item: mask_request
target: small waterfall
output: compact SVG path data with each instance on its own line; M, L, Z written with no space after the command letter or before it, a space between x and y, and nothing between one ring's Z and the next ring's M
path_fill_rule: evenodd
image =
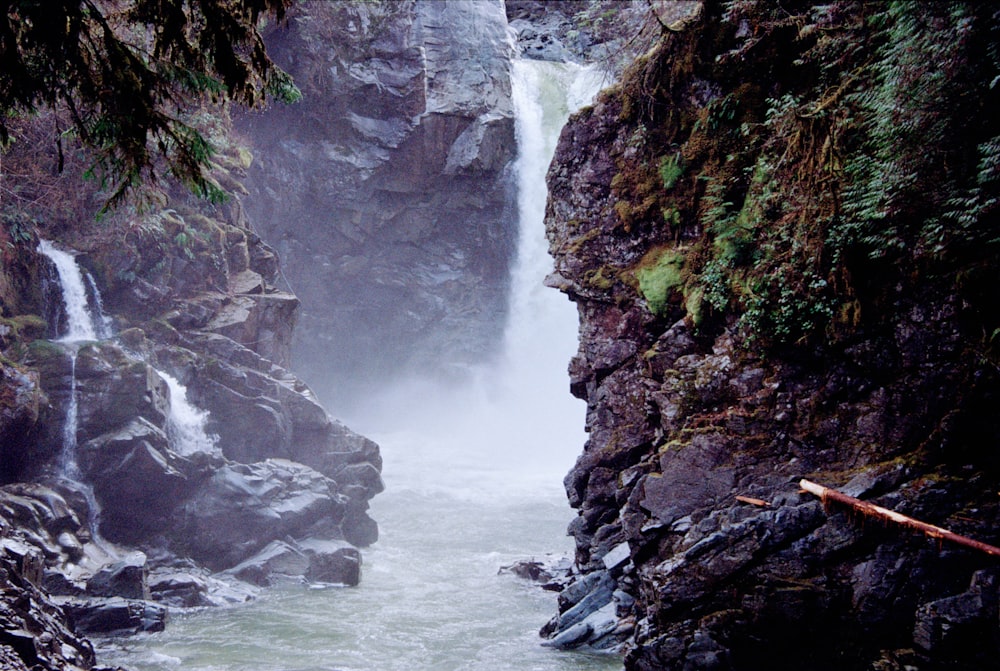
M61 296L67 319L65 333L57 336L57 341L71 343L98 339L98 332L92 316L83 274L73 255L55 247L48 240L40 240L38 251L52 261L56 268L61 286Z
M186 387L170 374L157 370L157 374L166 382L170 391L170 410L167 420L167 433L171 448L176 453L185 456L200 452L210 453L218 453L217 436L207 434L205 427L209 411L198 409L188 400Z
M76 368L78 351L82 342L98 339L100 332L92 315L96 312L101 328L109 328L109 323L104 316L99 303L100 296L92 279L88 276L97 304L97 311L91 311L83 273L72 254L56 248L48 240L40 240L38 251L52 261L56 268L60 284L62 301L66 316L65 333L55 341L62 343L70 357L70 388L63 433L63 443L58 462L58 476L73 483L87 500L89 525L94 542L102 548L106 545L98 533L100 508L91 486L83 481L77 458L78 402L76 390Z
M93 276L89 272L85 272L85 277L93 300L94 310L96 314L95 330L99 339L110 339L114 334L113 327L111 318L105 314L102 297Z

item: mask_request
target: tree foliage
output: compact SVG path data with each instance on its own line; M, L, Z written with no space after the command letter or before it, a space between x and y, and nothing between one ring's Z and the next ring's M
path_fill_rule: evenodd
M110 191L108 203L113 206L142 183L168 173L186 184L198 194L213 196L213 188L204 175L213 150L191 121L191 112L201 103L231 100L249 106L260 105L268 95L288 102L299 96L289 76L276 67L268 56L258 27L268 16L280 20L293 0L0 0L0 144L5 148L11 140L11 124L17 117L48 108L61 110L68 127L60 129L59 150L62 155L62 136L73 135L94 152L93 171Z

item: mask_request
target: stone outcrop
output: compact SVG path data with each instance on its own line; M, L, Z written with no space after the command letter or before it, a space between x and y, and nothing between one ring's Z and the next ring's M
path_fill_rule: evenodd
M506 281L517 235L509 171L516 150L509 70L514 47L501 0L408 0L400 2L307 2L297 4L287 26L274 29L267 39L275 60L294 76L304 95L302 103L242 117L239 126L256 147L247 182L251 195L246 204L262 236L282 255L284 279L304 304L293 346L296 367L323 398L346 402L359 390L411 372L430 374L481 360L492 350L506 311Z
M627 669L986 669L995 664L998 640L996 568L987 556L853 518L797 489L805 476L890 508L996 545L1000 520L994 403L999 388L994 360L967 355L992 327L982 294L933 273L920 274L919 247L901 251L903 272L880 274L851 256L852 271L837 276L854 292L824 330L780 341L793 300L812 307L827 285L815 281L812 299L799 299L789 283L769 322L758 317L768 290L791 276L788 259L806 261L815 249L801 239L774 262L768 254L769 235L829 196L821 185L846 177L827 163L828 177L814 181L808 171L824 163L799 158L803 127L764 122L764 112L782 93L799 96L798 123L809 125L809 83L780 77L797 57L814 58L834 42L812 42L834 17L801 5L791 10L804 24L775 24L752 35L738 8L707 3L703 12L664 31L663 47L638 61L620 85L575 117L565 129L550 173L547 230L557 270L548 280L579 306L581 345L570 367L572 393L587 401L588 444L564 483L578 517L570 524L580 576L560 595L559 614L542 630L550 645L624 650ZM734 220L754 235L736 250L737 230L723 227ZM762 302L737 293L742 285L725 281L740 276ZM765 93L753 87L763 72L775 73ZM758 186L776 195L757 211ZM741 187L725 193L711 183L724 179ZM784 274L756 276L770 262ZM974 255L951 257L953 263L975 265ZM836 159L849 160L845 134ZM770 179L751 182L754 165ZM727 265L704 265L717 253ZM818 310L796 325L809 328ZM981 142L961 135L947 141Z

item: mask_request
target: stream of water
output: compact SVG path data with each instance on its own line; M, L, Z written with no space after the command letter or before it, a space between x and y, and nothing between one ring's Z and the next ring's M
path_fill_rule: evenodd
M523 62L514 71L520 159L522 233L517 267L512 278L511 315L499 361L478 371L469 384L448 388L417 379L373 397L347 424L378 441L383 451L386 490L372 501L372 515L379 523L381 540L364 550L363 578L359 587L314 589L299 584L269 589L249 605L176 614L163 632L104 642L98 649L101 662L143 671L182 669L205 671L611 671L622 667L615 654L559 651L542 646L537 630L557 612L556 595L499 570L517 560L572 555L572 543L565 530L572 517L561 482L584 443L584 405L569 395L566 365L576 349L576 308L556 291L543 288L542 279L551 269L542 224L546 196L544 177L558 133L570 111L590 100L600 84L597 74L557 63Z

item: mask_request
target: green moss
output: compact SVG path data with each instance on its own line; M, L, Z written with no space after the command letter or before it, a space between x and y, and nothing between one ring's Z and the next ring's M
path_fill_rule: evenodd
M32 358L40 360L63 355L65 350L59 345L48 340L39 339L31 342L28 347L29 352Z
M665 314L671 295L683 287L685 276L685 256L684 252L675 248L667 248L653 251L646 255L635 273L639 286L639 290L653 313L661 316Z
M587 271L584 276L584 282L586 285L599 290L608 290L614 285L617 278L617 272L612 268L603 266L596 270Z
M13 336L18 339L31 340L44 337L48 327L47 321L38 315L28 314L30 315L20 315L15 317L0 319L0 324L8 328Z

